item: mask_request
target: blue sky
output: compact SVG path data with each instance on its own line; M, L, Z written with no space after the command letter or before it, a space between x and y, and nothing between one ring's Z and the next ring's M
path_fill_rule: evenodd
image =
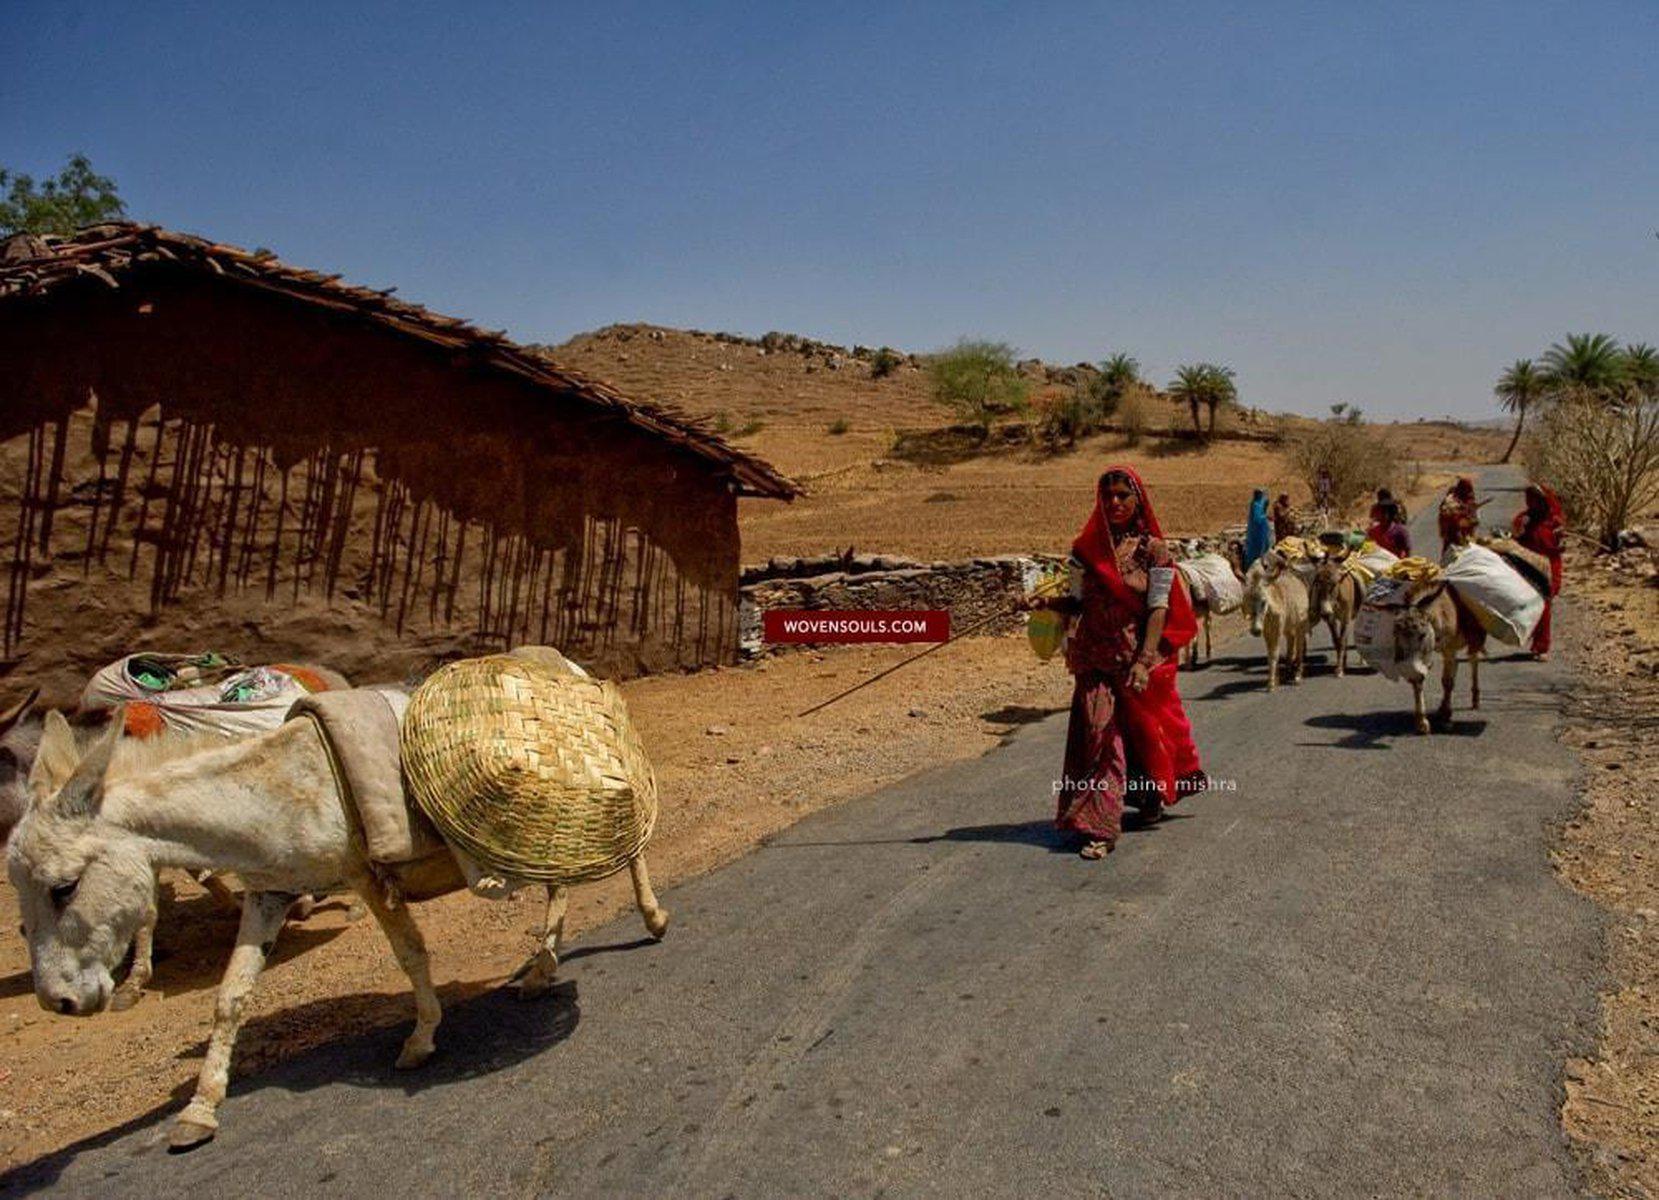
M1378 415L1491 415L1494 375L1573 329L1659 343L1659 3L1219 4L104 4L0 3L0 165L46 175L76 150L117 179L134 217L276 252L530 340L553 341L610 322L631 320L932 350L962 335L988 335L1067 363L1127 349L1161 382L1179 362L1209 359L1235 367L1246 403L1318 414L1340 399Z

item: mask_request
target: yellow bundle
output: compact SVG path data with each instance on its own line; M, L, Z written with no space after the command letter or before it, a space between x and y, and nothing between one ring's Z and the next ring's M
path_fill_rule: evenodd
M1387 578L1417 583L1431 583L1439 580L1442 574L1442 568L1438 563L1425 558L1414 556L1401 559L1389 567L1385 574Z
M1058 651L1064 641L1066 626L1064 617L1059 613L1048 610L1039 610L1029 613L1027 623L1028 641L1039 660L1047 662ZM1032 598L1055 598L1065 595L1069 589L1069 572L1065 566L1058 565L1044 570L1030 594Z
M1308 559L1318 559L1324 557L1324 550L1317 540L1294 535L1290 535L1280 540L1273 548L1275 552L1293 561Z

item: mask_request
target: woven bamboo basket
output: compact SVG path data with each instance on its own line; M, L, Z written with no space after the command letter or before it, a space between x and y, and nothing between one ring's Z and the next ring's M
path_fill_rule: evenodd
M612 683L559 672L520 657L501 655L457 661L440 668L413 694L400 731L406 775L416 801L448 841L493 871L516 878L556 884L573 884L601 878L620 869L646 845L659 812L655 779L620 693Z

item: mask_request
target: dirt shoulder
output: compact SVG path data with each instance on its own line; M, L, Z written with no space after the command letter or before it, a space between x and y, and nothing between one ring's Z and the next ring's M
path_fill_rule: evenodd
M1059 663L1039 664L1020 635L965 640L805 720L794 714L915 653L915 647L853 647L783 656L757 666L635 681L624 689L658 772L664 803L649 859L656 882L669 885L743 855L765 837L812 812L937 764L985 753L1016 727L1066 706L1070 680ZM34 1001L14 891L0 891L0 1170L182 1104L200 1064L220 975L238 922L180 874L168 873L157 937L157 974L145 999L132 1010L80 1021L48 1015ZM233 1078L247 1076L310 1048L412 1017L409 989L373 922L346 923L343 904L330 902L305 921L290 923L255 994L233 1066ZM528 952L543 915L533 894L498 903L455 895L418 907L442 995L448 1003L501 984ZM631 900L624 879L575 890L568 928L577 934L625 910Z
M1600 1038L1594 1058L1568 1061L1562 1119L1597 1193L1611 1197L1659 1197L1659 586L1655 586L1651 551L1626 553L1620 567L1579 552L1569 557L1566 585L1572 596L1561 639L1582 665L1563 740L1580 752L1585 772L1584 807L1564 830L1556 858L1562 877L1609 912L1609 987L1603 995Z

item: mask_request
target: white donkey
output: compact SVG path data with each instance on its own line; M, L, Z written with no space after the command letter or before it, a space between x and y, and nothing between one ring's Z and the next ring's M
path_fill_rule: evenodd
M29 779L30 806L11 836L8 871L20 897L37 995L43 1008L73 1016L102 1011L115 991L113 976L136 933L153 919L158 868L233 870L247 886L237 941L219 991L211 1037L194 1096L175 1121L169 1141L176 1150L207 1142L217 1130L216 1109L226 1093L231 1052L247 999L296 897L349 886L360 894L381 925L414 990L416 1021L395 1065L416 1068L430 1058L441 1013L422 937L402 899L425 899L465 887L460 867L445 851L398 870L402 896L391 896L357 847L324 742L312 721L292 721L274 731L236 742L167 737L141 742L119 740L120 720L81 754L67 721L50 712ZM523 996L545 993L552 985L568 889L549 885L547 918L539 949L514 976ZM668 922L639 855L630 864L635 898L651 935L662 937Z
M1244 606L1250 619L1251 634L1264 638L1268 660L1268 691L1278 688L1281 656L1288 658L1293 684L1304 678L1309 624L1309 597L1307 587L1288 559L1275 550L1269 550L1256 561L1244 577Z

